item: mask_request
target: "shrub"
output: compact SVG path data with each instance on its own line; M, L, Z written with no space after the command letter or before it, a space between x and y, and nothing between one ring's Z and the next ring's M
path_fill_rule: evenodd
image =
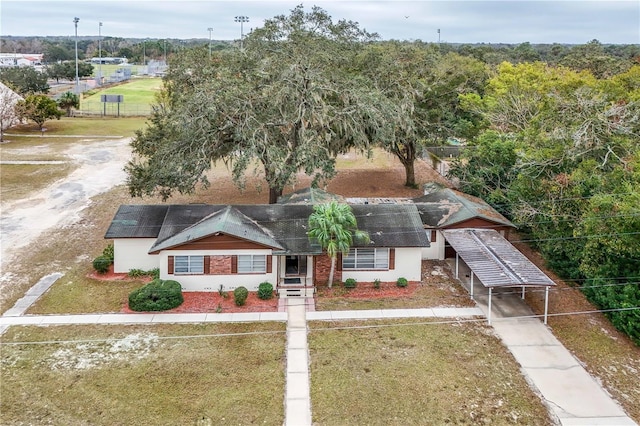
M248 296L248 291L245 287L241 286L234 290L234 299L236 306L243 306L245 303Z
M272 298L273 296L273 286L271 283L267 282L262 282L264 283L259 284L258 291L257 296L258 294L259 299L263 300L267 300Z
M104 274L108 272L109 268L112 263L112 261L106 257L102 255L97 257L93 260L93 268L100 274Z
M114 246L113 244L109 244L103 251L102 256L106 257L112 264L114 261Z
M344 283L344 287L349 289L356 288L357 282L356 280L352 278L348 278Z
M381 280L379 279L375 279L373 283L373 287L376 289L379 289L381 284Z
M184 301L180 284L176 281L172 280L162 280L156 279L142 287L131 292L129 296L129 308L135 311L162 311L172 309L181 305Z
M132 278L138 278L147 275L146 271L145 271L141 269L130 269L127 275Z
M397 283L396 283L398 287L407 287L408 283L407 279L403 277L399 277L401 278L398 278Z
M146 276L152 277L154 279L159 279L159 268L155 268L151 270L133 269L129 270L129 271L127 275L132 278L138 278Z

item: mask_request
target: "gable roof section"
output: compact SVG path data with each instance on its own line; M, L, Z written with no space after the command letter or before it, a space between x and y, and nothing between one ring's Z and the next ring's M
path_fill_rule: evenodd
M262 226L232 206L227 206L222 209L218 209L195 223L164 239L159 239L151 248L149 253L154 253L199 240L206 237L220 233L246 240L277 249L283 248L274 238L268 228ZM180 226L185 223L175 223L176 218L182 220L183 216L179 214L181 209L172 209L166 218L167 228L171 227ZM169 234L165 232L164 225L162 234Z
M159 234L163 224L165 216L169 207L168 205L121 205L117 211L105 235L106 239L117 238L157 238Z
M475 218L479 218L503 226L515 227L512 223L483 200L479 198L448 188L442 188L434 192L424 195L413 200L417 207L423 224L432 228L443 228Z

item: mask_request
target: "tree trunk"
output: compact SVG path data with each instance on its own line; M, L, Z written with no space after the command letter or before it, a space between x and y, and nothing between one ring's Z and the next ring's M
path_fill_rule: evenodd
M406 175L406 177L405 186L413 188L416 188L415 173L414 167L414 163L415 162L411 161L409 162L403 163L405 169Z
M331 257L331 264L329 277L328 282L328 288L332 288L333 280L335 271L336 261L336 257Z
M282 195L282 189L274 188L269 188L269 204L274 204L276 203L278 198Z

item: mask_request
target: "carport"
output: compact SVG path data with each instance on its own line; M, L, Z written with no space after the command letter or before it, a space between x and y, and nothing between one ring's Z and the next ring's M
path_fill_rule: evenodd
M526 287L545 287L544 323L547 324L549 288L556 285L549 277L530 261L497 231L488 229L451 229L441 231L445 238L456 251L456 278L458 278L459 262L460 257L471 270L470 277L470 292L472 300L474 296L474 276L477 276L480 281L489 292L488 307L488 321L491 325L492 292L494 288L509 287L520 287L522 291L522 298L524 299Z

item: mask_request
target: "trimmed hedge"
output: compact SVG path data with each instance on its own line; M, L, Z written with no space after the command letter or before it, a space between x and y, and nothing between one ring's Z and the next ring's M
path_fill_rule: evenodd
M93 261L93 267L99 274L103 274L107 273L112 262L110 259L103 255L96 257Z
M240 286L234 290L234 300L236 305L239 306L243 306L245 303L248 296L248 291L246 287Z
M260 284L259 285L257 294L260 300L267 300L272 298L273 296L273 286L271 283L267 282L264 282Z
M350 289L356 288L357 282L356 280L352 278L348 278L344 283L344 287Z
M407 287L408 283L407 279L403 277L399 277L401 278L398 278L397 283L396 283L398 287Z
M154 279L153 281L138 289L130 293L129 298L129 308L134 311L165 311L179 306L184 302L181 286L177 281L171 280L166 280Z

